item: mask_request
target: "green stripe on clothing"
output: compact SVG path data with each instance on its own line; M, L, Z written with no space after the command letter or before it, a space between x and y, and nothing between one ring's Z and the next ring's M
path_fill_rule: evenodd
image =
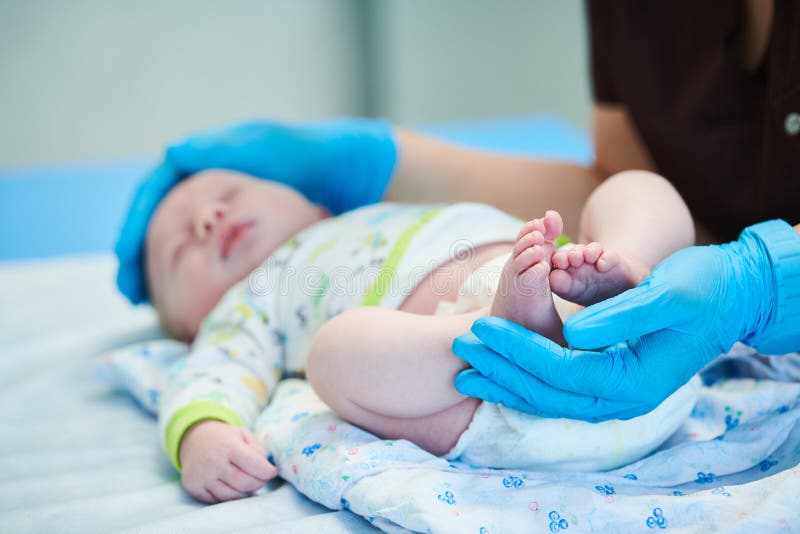
M571 244L573 243L569 236L563 233L557 237L553 242L556 249L557 249L567 244Z
M434 209L424 214L416 221L407 227L399 237L384 263L375 281L366 296L363 302L363 306L377 306L382 301L394 278L400 261L407 250L416 234L436 216L441 212L441 209Z
M168 455L173 464L179 472L181 471L180 458L180 446L184 435L189 428L196 423L205 420L216 420L236 426L242 427L243 423L238 415L227 407L211 401L195 401L180 408L172 415L165 432L165 447Z

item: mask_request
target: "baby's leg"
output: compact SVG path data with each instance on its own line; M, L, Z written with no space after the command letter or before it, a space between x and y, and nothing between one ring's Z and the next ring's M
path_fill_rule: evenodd
M549 257L552 252L552 241L561 231L561 218L553 212L538 226L527 225L520 233L511 258L504 266L498 289L491 308L453 316L429 316L376 307L360 308L343 313L326 322L317 333L309 355L306 375L320 398L342 417L382 437L407 439L440 456L452 448L471 420L480 401L460 395L453 386L455 377L467 365L451 353L452 339L468 331L475 319L489 313L507 318L557 340L561 340L561 322L555 310L548 285Z
M345 312L327 321L317 333L310 351L306 374L319 397L342 417L384 438L410 440L434 454L441 455L451 450L470 421L480 401L460 395L452 385L456 375L467 366L450 352L453 338L467 331L474 319L486 314L486 310L451 316L430 316L377 307L364 307Z
M654 266L671 254L694 243L694 224L688 209L680 196L668 181L654 173L643 171L627 171L615 175L604 182L591 194L582 214L579 241L583 243L569 250L556 252L552 257L553 271L550 275L550 284L553 291L567 300L588 306L635 286L645 278Z

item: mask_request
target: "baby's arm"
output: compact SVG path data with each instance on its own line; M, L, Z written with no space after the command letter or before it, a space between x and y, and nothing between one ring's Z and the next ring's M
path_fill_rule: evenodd
M282 367L282 345L271 323L274 319L264 309L263 303L254 301L248 293L246 284L240 284L230 291L203 324L189 356L175 365L171 371L170 381L160 402L160 424L167 452L176 467L181 470L184 487L197 499L206 502L216 502L245 496L276 475L275 468L268 462L258 441L247 429L266 404L269 392L279 379Z

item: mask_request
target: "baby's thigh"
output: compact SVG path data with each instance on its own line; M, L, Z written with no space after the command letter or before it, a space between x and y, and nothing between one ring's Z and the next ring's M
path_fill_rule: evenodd
M473 398L466 399L444 410L427 416L412 418L398 418L385 416L368 410L354 404L346 407L340 406L336 411L353 423L384 439L403 439L413 442L425 450L437 456L443 456L453 449L461 436L468 427L481 401ZM343 408L346 413L340 413Z

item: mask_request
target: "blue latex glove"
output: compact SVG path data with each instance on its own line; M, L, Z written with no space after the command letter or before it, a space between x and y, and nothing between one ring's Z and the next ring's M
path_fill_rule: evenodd
M115 247L119 263L117 287L132 303L137 304L147 300L143 266L144 241L148 223L161 200L178 182L187 176L207 169L222 168L239 171L292 186L311 201L322 205L335 214L378 201L382 198L396 165L397 150L391 125L385 121L365 119L342 119L303 125L288 125L270 122L251 122L193 135L169 147L163 162L144 179L135 194Z
M460 392L541 416L574 418L592 421L632 418L650 411L709 362L741 340L766 353L783 353L800 349L800 236L784 221L772 221L747 228L737 241L722 246L696 247L681 250L664 261L636 288L576 313L565 325L565 338L574 347L606 347L595 351L564 348L539 335L503 319L490 317L476 320L471 333L454 340L454 352L474 367L458 375L455 385Z

